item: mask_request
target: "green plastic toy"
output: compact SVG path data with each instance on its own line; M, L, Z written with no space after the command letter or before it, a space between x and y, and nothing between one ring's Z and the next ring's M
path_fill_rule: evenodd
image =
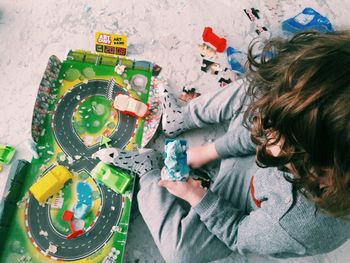
M12 146L0 145L0 164L9 164L11 161L15 153L15 148L11 147Z
M100 161L97 165L91 172L92 177L98 181L104 184L110 188L114 191L120 194L126 193L125 192L129 185L132 179L133 178L126 173L118 169L112 167Z

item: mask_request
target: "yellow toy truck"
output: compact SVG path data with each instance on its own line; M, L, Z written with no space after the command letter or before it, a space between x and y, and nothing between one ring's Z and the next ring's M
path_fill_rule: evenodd
M72 179L72 174L70 173L68 169L61 165L58 165L49 171L44 175L35 183L31 186L29 190L33 195L36 200L40 203L44 203L49 197L57 193L64 185L69 179Z

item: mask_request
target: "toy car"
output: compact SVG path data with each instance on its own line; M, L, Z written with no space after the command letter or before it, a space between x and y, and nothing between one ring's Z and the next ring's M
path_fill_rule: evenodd
M15 149L14 148L10 146L0 145L0 163L3 164L9 164L11 161L15 153Z
M114 100L113 107L123 113L137 117L145 117L149 112L149 106L146 104L136 99L124 94L117 94L117 95Z
M57 193L64 185L69 179L72 179L72 174L70 173L68 169L61 165L58 165L49 171L44 175L35 183L31 186L29 190L33 195L36 200L40 203L44 203L49 197Z
M130 183L132 179L132 177L123 171L112 167L100 161L97 165L91 172L92 177L98 181L104 184L110 188L114 191L120 194L126 193L125 192Z

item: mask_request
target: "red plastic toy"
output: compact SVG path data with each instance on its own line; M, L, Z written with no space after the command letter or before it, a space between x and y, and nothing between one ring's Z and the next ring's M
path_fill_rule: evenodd
M114 100L113 104L113 108L114 108L125 114L126 114L137 117L142 117L140 118L146 117L149 113L149 105L144 103L137 99L122 93L118 92Z
M74 213L72 211L66 210L65 210L62 216L62 219L68 222L72 233L66 236L68 237L65 237L69 240L73 238L75 238L85 233L85 231L83 229L77 230L76 231L72 222L73 221Z
M205 27L202 35L203 39L203 41L208 42L213 45L216 49L217 52L224 52L226 48L226 40L225 38L221 38L214 33L211 27Z

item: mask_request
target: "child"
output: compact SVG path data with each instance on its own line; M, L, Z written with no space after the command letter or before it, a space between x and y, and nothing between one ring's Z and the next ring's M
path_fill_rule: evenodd
M110 159L101 157L101 159L126 169L134 170L140 177L140 190L137 197L141 213L162 255L167 262L207 262L228 256L233 252L242 254L255 253L281 258L306 256L329 252L346 242L350 234L350 222L346 218L350 212L350 30L329 34L311 32L298 34L289 41L273 40L265 46L263 53L270 57L253 57L251 45L249 55L250 72L247 80L241 80L208 96L202 96L192 101L185 108L179 108L174 98L166 92L162 98L164 107L163 130L170 137L174 137L186 130L229 121L230 125L226 134L211 144L188 149L188 163L193 169L218 158L222 159L219 172L209 190L201 188L200 183L191 179L186 182L159 181L161 165L160 155L153 151L125 152L115 149L106 149ZM183 206L179 199L185 200L191 207Z

